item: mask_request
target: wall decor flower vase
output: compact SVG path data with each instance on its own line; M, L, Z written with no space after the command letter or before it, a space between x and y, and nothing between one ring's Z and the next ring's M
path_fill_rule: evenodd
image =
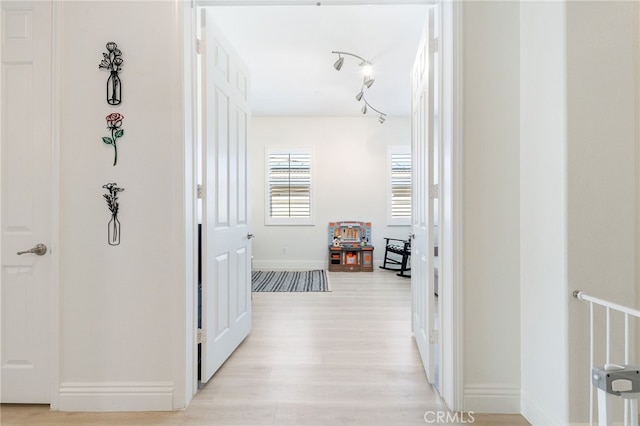
M124 191L124 188L117 187L117 182L104 184L103 188L108 190L109 194L102 194L106 201L112 217L108 223L108 244L114 246L119 245L121 237L121 225L118 219L119 204L118 199L118 193Z
M115 71L111 71L109 79L107 81L107 102L111 105L116 105L120 104L121 100L121 82L117 72Z
M115 42L108 42L106 45L107 52L103 52L103 59L99 65L99 69L104 69L109 71L110 75L107 81L106 92L107 103L110 105L118 105L121 103L122 95L122 83L118 73L121 71L123 62L122 53Z
M121 225L116 215L112 215L112 217L108 224L108 241L109 245L120 245L120 231Z

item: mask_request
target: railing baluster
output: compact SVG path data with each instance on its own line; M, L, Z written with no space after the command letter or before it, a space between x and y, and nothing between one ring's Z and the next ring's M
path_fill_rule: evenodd
M629 336L629 314L625 312L624 317L624 334L625 338L624 345L624 362L627 366L630 362ZM630 411L631 401L625 398L624 403L624 425L629 426L631 418L630 417Z
M624 320L625 340L625 364L629 364L630 362L630 353L629 332L630 334L629 325L629 314L625 312L624 316Z
M589 351L589 426L594 425L596 399L594 386L592 384L592 368L596 367L595 328L595 305L605 308L605 365L611 365L612 371L616 371L616 366L612 364L612 317L611 312L624 314L624 366L630 366L632 353L636 354L631 330L636 328L631 323L631 318L640 318L640 311L608 301L591 296L579 291L574 291L573 295L578 299L589 303L589 332L590 336ZM598 389L598 421L600 425L612 424L611 401L612 394L605 394L603 390ZM638 426L638 400L632 397L624 399L624 426ZM614 361L620 362L620 354L616 349ZM604 399L600 398L604 395Z
M591 368L594 364L594 303L589 301L590 311L590 366L588 370L589 376L589 381L588 381L590 392L590 399L589 426L593 426L594 408L594 388L592 384L591 378L592 374Z
M610 363L611 348L610 324L610 308L606 306L606 328L605 332L606 344L605 365Z

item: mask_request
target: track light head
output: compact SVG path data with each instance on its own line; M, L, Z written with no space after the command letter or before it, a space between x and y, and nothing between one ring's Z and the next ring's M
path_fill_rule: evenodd
M361 112L362 110L362 114L366 114L367 112L367 105L366 102L362 109Z
M378 119L381 124L385 122L385 117L382 115L380 115Z
M339 55L339 59L334 63L334 68L338 71L340 71L342 67L344 62L344 58L343 57Z
M362 90L355 96L355 97L357 101L360 101L362 98L364 94Z
M372 84L373 84L375 80L367 77L365 77L364 81L364 85L368 88L370 88Z

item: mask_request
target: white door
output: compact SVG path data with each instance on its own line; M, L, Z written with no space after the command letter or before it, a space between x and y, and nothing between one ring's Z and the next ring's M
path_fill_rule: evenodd
M202 325L204 340L202 347L201 381L206 383L249 333L251 329L251 253L250 216L248 182L248 129L250 118L248 93L249 85L249 73L232 47L214 25L211 10L206 8L201 10L202 100L203 179L204 177L202 239L203 273Z
M429 382L435 382L434 359L434 345L438 340L434 325L434 308L433 217L433 199L435 195L434 176L432 167L434 154L434 101L433 44L433 10L430 9L412 73L412 152L413 168L412 191L412 231L413 235L411 263L412 309L412 330Z
M1 385L0 402L5 403L49 403L51 392L51 346L52 262L49 250L43 256L34 253L16 254L40 244L50 245L52 231L51 216L52 191L51 178L52 146L51 95L52 91L51 2L1 1L1 8L1 103L0 197L1 257Z

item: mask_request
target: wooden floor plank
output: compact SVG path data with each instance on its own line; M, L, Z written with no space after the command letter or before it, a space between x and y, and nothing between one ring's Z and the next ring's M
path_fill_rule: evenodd
M383 425L427 425L434 414L447 410L436 391L428 384L410 330L410 280L398 277L393 272L379 270L372 273L328 273L332 291L325 293L253 293L253 331L209 383L203 387L185 411L150 413L51 413L46 406L2 405L0 413L0 424L5 425L163 425L306 425L329 426L354 425L370 426ZM474 414L473 423L480 426L499 425L518 426L529 424L519 415L484 415ZM467 416L462 424L468 424L471 419Z

